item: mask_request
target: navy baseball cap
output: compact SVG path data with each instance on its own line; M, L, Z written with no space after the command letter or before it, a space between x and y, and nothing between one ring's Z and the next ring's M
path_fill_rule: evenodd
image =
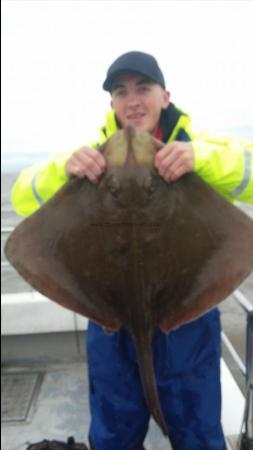
M107 72L106 78L103 84L103 89L107 91L111 92L112 86L114 81L119 75L123 75L125 73L135 73L143 75L151 80L155 83L160 84L165 90L165 84L164 77L160 68L156 60L152 55L138 51L131 51L120 56L112 63Z

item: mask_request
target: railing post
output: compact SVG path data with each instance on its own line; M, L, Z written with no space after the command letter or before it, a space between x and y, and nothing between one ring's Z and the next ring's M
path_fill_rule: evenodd
M248 313L247 320L247 335L246 340L247 338L246 347L246 375L247 397L248 395L247 402L245 430L246 438L253 443L253 311Z
M253 306L240 290L236 290L233 294L238 303L247 314L246 337L245 368L234 348L224 333L222 333L223 341L245 378L246 386L246 390L245 407L242 428L242 432L239 437L237 444L237 450L253 450Z
M246 394L245 417L245 431L242 437L242 441L241 450L253 450L253 311L249 311L247 315L247 322L246 345Z

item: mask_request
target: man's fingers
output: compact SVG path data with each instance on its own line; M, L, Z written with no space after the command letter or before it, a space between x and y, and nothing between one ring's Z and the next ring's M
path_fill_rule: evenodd
M98 176L103 172L105 165L102 165L99 159L95 157L93 157L88 154L77 154L75 159L75 163L83 174L83 176L87 175L87 173L92 172L93 174Z
M87 147L83 147L85 148L80 149L73 153L69 159L66 164L66 171L68 175L74 175L82 178L86 176L93 182L96 182L101 174L105 171L106 164L105 160L102 154L95 150L91 149Z
M98 175L94 174L94 172L87 170L85 176L93 183L97 183L99 179L99 177L101 174L100 172Z
M105 160L103 156L99 151L91 149L87 147L82 150L77 151L75 154L76 157L81 163L85 164L87 163L91 165L93 161L100 169L104 170L106 165Z
M162 160L167 157L170 152L171 154L171 152L174 147L175 142L171 142L173 143L166 144L162 149L157 152L155 159L156 163L159 165Z
M185 173L192 171L194 166L194 158L192 146L190 143L180 142L175 141L175 142L168 144L162 149L157 153L155 160L155 166L157 169L159 174L167 181L171 181L175 180L181 176Z
M97 182L99 175L95 175L93 172L88 170L87 168L85 169L77 165L73 165L70 169L71 174L77 176L78 178L82 178L87 177L90 181L95 182Z
M165 151L161 157L158 153L156 156L155 162L155 166L157 169L160 175L163 176L166 172L169 167L177 160L179 156L177 151L173 150L172 146L166 153Z
M180 178L180 177L186 173L190 172L189 171L184 164L180 164L180 165L175 166L166 171L166 172L163 177L165 181L170 182L175 181Z

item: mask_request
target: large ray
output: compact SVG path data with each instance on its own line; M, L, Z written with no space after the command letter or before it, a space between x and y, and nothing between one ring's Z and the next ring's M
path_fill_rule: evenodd
M128 329L135 343L145 397L151 413L165 434L169 433L161 409L157 393L151 353L151 343L156 326L167 332L186 322L193 320L213 307L228 296L253 271L253 220L218 194L195 174L187 174L177 181L169 184L163 181L154 168L155 153L163 145L146 133L129 127L113 135L100 149L107 162L107 169L98 184L92 184L86 179L73 178L49 201L14 230L6 245L6 257L27 282L43 294L62 305L87 317L112 330L116 330L123 325Z

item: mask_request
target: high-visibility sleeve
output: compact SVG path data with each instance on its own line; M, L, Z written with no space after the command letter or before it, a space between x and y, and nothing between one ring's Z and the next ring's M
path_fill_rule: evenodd
M22 171L13 187L11 195L11 201L14 208L19 215L24 216L29 215L35 211L61 188L65 184L68 179L65 169L66 162L72 153L55 153L52 157L46 164L37 164Z
M69 179L65 169L67 161L70 157L77 149L67 152L55 152L52 156L45 164L37 164L29 168L23 170L18 177L12 189L11 198L11 202L13 207L17 213L22 216L27 216L34 212L58 191ZM100 145L99 140L90 144L89 147L95 149Z
M227 135L223 137L218 137L206 132L205 132L192 141L194 152L195 161L194 166L194 171L217 191L231 200L236 200L253 204L253 143L232 135Z

